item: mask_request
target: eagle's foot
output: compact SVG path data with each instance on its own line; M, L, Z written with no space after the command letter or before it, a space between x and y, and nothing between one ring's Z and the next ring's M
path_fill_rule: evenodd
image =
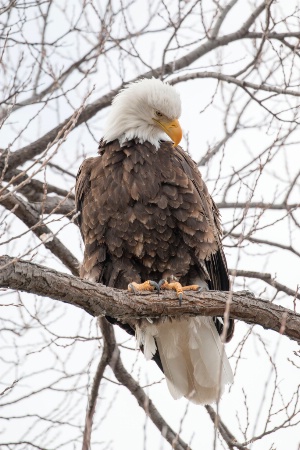
M159 282L159 284L160 288L163 289L172 290L176 291L178 297L179 303L180 307L182 303L183 293L183 288L181 284L177 281L173 281L169 282L167 280L163 279Z
M183 297L183 291L193 290L194 291L201 291L202 289L199 285L195 285L183 286L178 282L176 277L172 276L168 278L170 281L165 280L167 279L162 279L158 284L160 288L160 289L175 290L177 294L179 302L180 307L181 306Z
M160 287L159 284L154 281L150 280L148 280L143 283L139 284L135 282L130 282L132 283L128 284L128 291L133 293L136 294L139 292L147 291L151 291L151 292L155 290L160 291Z

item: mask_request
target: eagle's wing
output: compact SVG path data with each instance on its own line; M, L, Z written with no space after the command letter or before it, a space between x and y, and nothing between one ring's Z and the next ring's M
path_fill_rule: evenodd
M84 202L85 196L90 190L90 176L91 170L93 163L96 158L88 158L82 163L80 167L76 178L75 193L75 203L76 209L78 213L77 222L79 227L82 234L82 214L81 214Z
M104 243L101 243L91 228L91 224L94 224L96 230L98 208L95 204L96 200L91 191L91 175L92 169L96 167L98 173L102 170L101 157L87 158L82 164L77 175L75 194L75 199L76 209L79 214L77 220L85 245L84 262L81 267L80 273L81 277L89 279L92 281L100 281L101 279L103 268L103 264L106 258L106 247ZM95 175L100 175L99 173Z
M182 169L193 184L194 188L194 194L198 197L196 202L200 202L203 214L212 231L214 238L214 245L216 245L216 251L212 252L209 258L204 261L207 270L210 277L209 284L210 289L217 290L229 290L229 276L225 256L223 250L221 239L222 235L222 231L220 221L220 215L217 207L213 200L209 194L206 186L203 180L196 164L180 147L176 147L176 155L181 164Z
M83 263L80 269L80 277L97 282L101 282L107 256L106 245L98 239L101 233L97 232L97 226L99 219L97 215L99 211L99 207L97 207L97 195L93 195L91 184L91 176L101 181L103 168L101 156L86 159L81 165L77 174L75 190L75 203L78 214L77 220L85 246ZM129 334L134 335L135 331L132 327L127 324L122 323L106 315L106 319L113 324L117 324ZM161 367L158 353L156 356L157 364ZM95 230L90 229L93 223Z
M233 382L233 376L227 356L223 350L220 338L223 328L223 320L219 318L201 317L192 318L146 326L143 334L145 346L144 351L146 358L151 358L156 346L170 392L174 399L184 396L196 404L202 403L206 404L215 401L223 390L225 385ZM209 194L197 166L180 147L172 148L166 143L165 150L171 152L167 155L172 161L174 176L186 210L186 214L178 215L178 227L183 233L184 240L188 245L190 254L193 254L195 263L198 268L198 276L207 280L210 289L229 290L229 279L227 267L221 241L222 234L218 209ZM234 321L230 318L226 341L231 339L234 328ZM196 223L192 221L196 217Z
M176 147L177 158L180 162L183 170L192 182L195 189L195 193L198 197L202 207L202 210L207 221L212 228L215 240L217 244L217 249L209 258L204 261L205 266L209 276L208 285L211 290L217 290L230 291L230 280L226 261L221 240L222 236L222 231L219 211L215 203L209 194L206 186L203 180L196 164L180 147ZM233 335L234 329L234 320L230 318L226 338L226 342L230 341ZM215 317L214 321L219 334L221 334L223 329L222 321ZM199 261L200 266L203 262L203 261Z

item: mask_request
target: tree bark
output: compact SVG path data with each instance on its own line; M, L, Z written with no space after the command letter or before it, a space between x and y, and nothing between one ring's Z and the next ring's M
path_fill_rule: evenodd
M270 329L281 333L295 340L300 340L300 315L288 309L257 298L251 293L247 291L235 292L209 291L201 292L187 292L180 307L175 293L148 293L137 295L84 280L31 262L18 260L4 255L0 260L0 287L4 287L27 292L47 297L64 302L83 309L92 316L108 315L124 322L135 319L171 317L178 318L185 316L222 316L226 306L226 302L230 301L230 316L248 323L260 325L266 329Z

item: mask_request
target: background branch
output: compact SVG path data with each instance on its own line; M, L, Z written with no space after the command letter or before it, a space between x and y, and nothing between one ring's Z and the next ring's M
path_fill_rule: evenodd
M140 386L126 370L121 360L119 350L115 338L113 327L104 317L99 318L102 335L110 347L113 352L113 357L110 361L110 366L112 369L116 378L121 384L127 388L136 399L139 405L145 412L147 416L149 416L152 421L159 430L164 438L170 443L175 450L188 450L189 446L178 436L163 418L155 407L151 400Z

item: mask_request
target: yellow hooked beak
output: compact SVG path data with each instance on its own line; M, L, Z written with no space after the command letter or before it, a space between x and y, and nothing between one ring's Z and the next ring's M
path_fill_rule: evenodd
M169 121L153 119L173 141L174 142L174 146L177 146L180 142L182 138L182 130L178 120L176 119Z

